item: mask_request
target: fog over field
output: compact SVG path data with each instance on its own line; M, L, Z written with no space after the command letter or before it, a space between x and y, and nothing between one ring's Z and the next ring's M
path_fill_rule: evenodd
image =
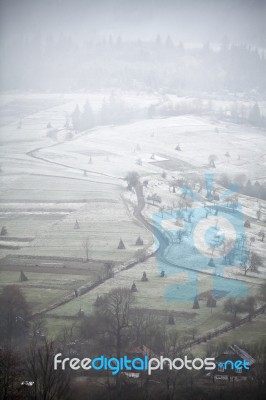
M265 0L75 0L0 0L0 364L4 366L0 373L1 399L81 399L209 399L224 398L263 399L265 394L266 326L266 269L265 236L266 214L266 30L265 26L266 4ZM123 366L116 376L109 371L54 369L54 355L59 352L65 357L150 357L214 357L216 365L214 371L163 368L150 377L146 371L134 367L129 373ZM229 351L236 357L254 359L251 370L222 371L218 360Z

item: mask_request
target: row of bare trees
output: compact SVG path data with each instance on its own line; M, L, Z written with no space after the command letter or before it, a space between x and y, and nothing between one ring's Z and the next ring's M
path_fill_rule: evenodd
M22 346L0 348L0 398L3 400L14 400L18 399L33 400L67 400L71 398L70 391L70 375L68 370L54 370L54 357L58 350L57 343L46 340L40 342L33 340L28 347Z
M23 341L14 328L17 313L21 311L16 303L23 302L23 295L14 294L14 287L5 292L5 299L1 298L1 320L5 321L4 332L10 330L13 340L8 342L2 335L1 342L2 346L0 352L0 373L1 399L6 400L10 399L59 400L74 398L70 388L70 382L73 377L72 372L67 369L63 371L59 369L55 371L53 367L54 354L61 352L65 357L73 355L71 343L83 343L80 348L80 357L84 357L85 353L91 357L100 355L121 357L128 352L131 347L144 345L154 353L172 359L186 355L194 357L186 348L186 338L176 327L166 326L159 313L135 308L134 293L126 288L117 288L104 295L95 307L94 312L88 316L80 318L80 324L74 335L72 330L56 341L42 340L35 333L29 343L27 338ZM110 384L107 371L105 377L108 385L95 395L95 398L110 398L115 399L117 395L143 399L156 398L168 399L189 398L193 399L198 389L197 382L197 373L184 370L178 371L166 369L154 373L152 377L145 375L138 383L137 394L128 387L125 390L124 382L121 375L117 376L115 387ZM265 345L258 344L249 351L257 359L258 365L255 390L264 386L266 373L265 367L266 351ZM241 301L230 299L225 303L224 309L236 318L239 313L246 312L252 314L256 304L254 298L249 297ZM24 332L30 329L36 333L41 327L41 323L28 321ZM259 294L259 299L266 303L266 284L262 284ZM4 318L3 303L10 304L10 319ZM211 351L210 356L214 356L218 351L222 350L217 343ZM194 339L198 329L194 328L187 334ZM10 303L10 298L14 295L15 303ZM158 386L154 387L154 381L158 381ZM13 324L8 323L13 317ZM28 326L34 324L34 329ZM207 353L211 349L207 346ZM79 398L75 392L75 399Z

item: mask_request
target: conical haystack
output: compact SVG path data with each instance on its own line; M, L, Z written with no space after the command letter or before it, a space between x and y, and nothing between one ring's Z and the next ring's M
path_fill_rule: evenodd
M135 283L133 282L132 286L131 287L131 291L133 292L137 292L138 291Z
M175 320L173 314L171 313L168 318L168 324L170 325L174 325L175 324Z
M208 266L213 267L215 267L215 262L214 264L213 258L211 258L208 263Z
M215 160L210 160L209 165L210 167L215 168L216 168L214 161Z
M193 309L199 309L200 308L198 300L198 296L195 296L193 304Z
M143 272L143 277L142 275L141 281L144 282L148 281L148 279L146 273L147 272Z
M28 279L22 270L20 274L19 282L23 282L28 281Z
M244 223L244 227L249 228L251 227L250 221L247 219Z
M144 244L143 239L139 236L136 241L136 246L142 246Z
M125 249L125 246L122 239L120 237L120 241L117 248L120 249Z
M80 229L79 223L78 222L76 218L76 221L74 225L74 229Z

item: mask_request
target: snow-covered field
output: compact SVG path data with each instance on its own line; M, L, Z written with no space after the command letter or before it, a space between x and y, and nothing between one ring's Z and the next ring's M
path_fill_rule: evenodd
M81 109L88 97L94 110L99 110L106 93L97 93L89 95L30 95L25 98L19 95L1 97L2 112L1 116L0 228L6 227L8 235L0 239L0 258L10 255L48 256L85 258L84 239L89 238L89 258L115 262L115 264L125 263L133 258L138 250L150 247L153 242L153 236L133 215L133 206L137 204L135 194L127 192L124 178L129 171L135 171L148 183L144 190L145 199L155 193L161 197L162 203L153 205L149 200L142 214L152 222L155 214L161 210L166 220L163 228L170 231L175 224L174 210L181 207L182 191L178 187L175 193L168 188L171 181L191 177L195 180L203 180L207 173L219 174L225 173L232 178L238 174L244 174L253 181L266 181L265 133L257 129L229 123L219 122L209 117L189 115L175 117L147 119L116 126L100 126L68 137L63 128L66 119L78 103ZM57 310L59 315L74 315L81 307L90 309L97 294L106 292L116 286L130 286L135 280L139 289L137 296L137 305L148 308L174 308L183 311L185 303L165 303L165 288L187 280L187 273L171 274L164 280L160 279L156 257L150 260L118 275L112 280L105 283L91 293ZM264 242L259 240L258 232L265 227L265 202L239 194L239 202L244 217L252 219L251 228L246 231L248 240L254 236L251 249L265 259ZM247 282L252 293L259 280L265 277L265 268L260 266L259 273L249 272L246 278L240 268L224 269L227 277L239 277ZM121 94L125 103L145 108L159 100L158 96L139 93ZM211 288L208 276L201 276L200 280L203 291ZM61 130L58 135L51 137L47 128L48 121L53 127ZM167 255L170 262L178 256L178 246ZM148 273L149 283L139 282L144 269ZM214 155L216 168L211 170L208 164L210 155ZM140 234L145 244L139 247L134 244ZM203 207L203 202L195 201L188 206ZM126 249L116 249L121 237ZM224 189L215 183L217 191L221 196ZM256 217L257 208L261 209L260 222ZM17 128L20 119L22 119L21 128ZM181 151L175 150L178 143ZM205 272L214 272L209 267ZM77 220L79 228L74 228Z
M93 172L109 174L120 178L131 167L140 172L148 174L160 170L160 161L164 170L164 161L176 159L190 164L192 168L203 172L208 170L209 156L214 154L217 159L215 163L216 167L215 172L233 174L245 173L250 179L261 179L266 177L265 139L261 132L254 128L241 126L234 124L217 123L207 118L192 116L180 116L176 117L140 121L126 125L108 127L98 127L72 141L64 142L52 147L39 150L37 155L42 158L60 163L64 159L69 166L79 169L85 169ZM135 165L138 159L142 160L143 166ZM179 143L181 151L174 150ZM88 165L89 157L92 157L92 164ZM225 156L226 152L230 153L230 157ZM138 144L141 150L135 150ZM219 126L219 132L214 131Z
M63 142L61 137L58 142L48 136L46 126L49 120L55 128L62 129L66 116L72 112L76 104L82 107L88 97L94 110L98 110L105 96L104 92L88 95L30 95L24 99L21 95L1 97L2 113L13 105L10 113L14 121L1 127L1 133L1 225L7 226L10 236L27 236L36 238L31 245L15 251L24 254L40 254L81 256L78 242L86 235L90 235L93 256L109 257L123 261L134 252L132 245L139 234L144 235L147 245L152 241L151 235L133 221L120 198L120 194L124 189L125 183L122 179L129 171L134 170L150 179L148 193L158 192L163 198L163 204L167 206L175 200L168 188L168 184L163 182L158 175L164 170L167 172L167 180L176 179L184 173L197 173L202 176L211 171L208 167L208 157L213 153L216 157L216 166L215 173L226 173L231 176L241 173L252 179L263 179L266 175L265 142L263 134L256 129L227 123L220 123L207 117L189 116L142 120L126 125L97 127ZM157 101L156 96L131 93L125 93L123 99L127 104L146 106ZM35 103L39 109L42 99L45 109L24 116L21 128L17 129L18 120L23 108L23 99L31 112ZM254 217L257 207L243 197L242 205L244 213ZM128 243L126 252L117 257L114 250L120 237ZM72 230L76 218L80 220L82 228L78 233ZM174 150L178 143L182 151ZM57 104L48 108L49 101ZM142 165L137 165L137 160L142 160ZM225 156L226 151L230 153L230 157Z

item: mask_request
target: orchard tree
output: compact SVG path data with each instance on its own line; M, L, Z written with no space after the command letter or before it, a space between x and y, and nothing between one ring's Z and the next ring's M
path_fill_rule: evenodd
M250 258L250 267L251 271L255 271L255 272L259 269L257 268L263 265L262 259L257 253L253 252L252 251Z
M246 308L244 302L241 300L236 300L236 298L231 297L227 299L224 304L224 312L229 313L232 315L233 319L233 323L234 325L237 319L237 314L245 312Z
M265 233L263 230L260 230L258 234L258 236L262 239L260 239L262 243L264 241Z
M125 178L128 184L128 188L131 190L132 188L137 186L139 183L139 174L135 171L131 171L130 173L129 171Z
M147 197L147 200L151 200L153 203L154 206L155 202L160 203L161 203L162 199L161 198L157 193L153 193L152 195Z

